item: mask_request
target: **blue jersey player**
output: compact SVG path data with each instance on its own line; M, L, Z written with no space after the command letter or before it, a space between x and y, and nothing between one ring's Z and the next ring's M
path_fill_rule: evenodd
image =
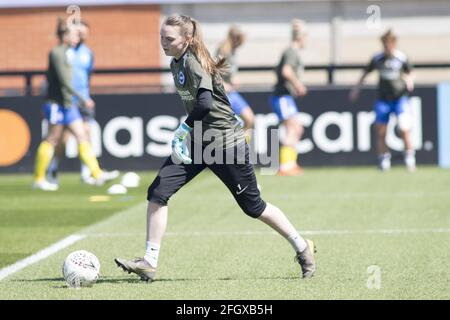
M78 28L79 30L80 41L76 47L72 48L68 51L68 56L73 70L72 79L72 83L75 89L85 98L90 98L90 78L93 70L94 60L94 55L90 48L86 45L89 29L88 25L83 20ZM95 114L95 108L85 108L80 106L80 111L83 121L87 137L91 141L91 124L94 120ZM89 184L93 184L93 179L90 170L81 162L81 180ZM73 95L73 101L74 105L80 105L77 97Z
M76 90L85 98L90 98L90 77L93 70L94 58L93 52L91 50L85 43L88 32L88 26L84 23L82 23L79 28L79 32L80 42L74 47L69 49L67 53L70 62L72 66L72 84L75 90ZM85 118L89 119L92 118L93 113L92 109L84 108ZM73 100L73 104L79 105L79 99L74 95Z

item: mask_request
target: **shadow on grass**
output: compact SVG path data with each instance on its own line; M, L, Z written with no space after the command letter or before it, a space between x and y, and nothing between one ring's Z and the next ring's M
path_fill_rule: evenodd
M121 283L125 282L132 283L136 283L140 282L140 280L136 278L115 278L103 277L99 279L98 279L96 283ZM12 280L12 282L61 282L65 282L64 278L60 277L57 277L53 278L48 278L28 279L20 279Z
M234 281L257 280L298 280L300 277L289 276L291 277L282 277L277 276L273 277L236 277L214 278L158 278L152 282L160 283L161 282L185 282L208 281ZM102 277L95 282L98 284L106 283L104 284L137 283L145 283L145 282L136 277L130 278ZM65 284L65 280L61 277L57 277L53 278L49 278L27 279L20 279L12 280L12 282L51 282L59 282L64 285L58 286L54 286L54 288L65 288L69 287Z

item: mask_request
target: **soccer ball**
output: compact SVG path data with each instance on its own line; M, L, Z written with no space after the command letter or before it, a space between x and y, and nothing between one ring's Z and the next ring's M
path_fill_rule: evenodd
M85 287L90 287L96 282L99 277L100 269L100 263L97 257L93 254L85 250L80 250L72 252L68 255L64 262L62 270L64 278L70 287L76 288Z

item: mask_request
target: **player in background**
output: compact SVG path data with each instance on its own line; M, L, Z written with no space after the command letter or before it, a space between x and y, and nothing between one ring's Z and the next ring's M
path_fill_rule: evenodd
M85 21L81 21L78 25L74 25L74 28L78 30L79 36L79 41L74 47L70 47L67 51L68 60L72 68L72 83L74 90L81 94L84 99L91 99L90 94L90 80L94 64L94 56L92 51L86 44L89 33L89 26ZM65 128L61 142L56 147L54 156L47 170L47 178L49 182L57 183L57 173L60 159L64 154L66 144L68 140L72 135L69 129ZM91 142L91 126L95 119L95 107L89 108L83 106L81 102L75 94L72 98L72 104L78 106L81 114L87 139ZM81 161L81 180L86 183L91 185L95 184L95 180L92 175L88 167ZM118 176L119 172L116 170L108 173L111 177Z
M95 104L90 98L86 98L74 89L71 82L72 78L72 71L67 56L67 51L71 46L75 46L79 41L79 37L78 32L75 28L67 26L63 18L58 21L57 34L59 42L51 51L49 55L49 61L47 73L47 79L48 85L46 102L43 107L43 112L45 117L48 121L48 132L46 138L42 140L37 150L35 162L35 167L33 188L40 189L46 191L54 191L58 189L58 185L47 181L46 176L46 172L49 164L53 156L55 148L62 138L64 127L67 126L77 139L79 155L81 160L88 166L95 180L97 185L101 185L105 182L111 179L110 175L100 169L97 159L93 153L91 145L87 138L79 110L77 106L73 105L72 96L75 95L79 100L81 105L90 109L94 108Z
M277 80L271 100L272 106L279 119L280 124L284 125L286 132L280 148L280 164L279 175L286 176L293 176L302 174L303 170L298 164L297 160L298 154L296 148L304 132L303 126L300 121L298 115L299 110L295 101L295 97L304 97L307 93L307 89L301 80L304 68L303 63L299 54L300 49L304 48L306 44L306 38L305 23L301 20L295 18L292 22L292 40L291 44L283 53L276 70Z
M397 49L397 37L392 30L388 30L381 38L383 48L383 52L374 56L369 63L357 84L350 92L349 99L354 102L358 99L361 87L367 75L374 70L379 71L378 99L375 103L374 109L376 114L376 118L375 123L377 135L377 148L379 167L382 171L390 170L391 164L391 155L386 144L387 125L391 113L395 113L398 120L398 124L405 147L404 156L404 161L409 172L414 172L416 169L415 151L412 145L410 134L412 122L405 109L408 103L408 98L407 94L413 91L414 87L414 75L410 64L405 54Z
M224 87L226 91L228 99L235 114L243 120L246 137L248 144L250 142L255 116L253 111L247 102L236 90L238 86L236 75L238 71L238 66L236 58L236 50L245 42L245 36L241 30L236 26L234 25L230 27L227 38L221 43L217 51L217 56L219 59L224 58L230 69L223 75Z
M312 241L303 239L281 210L262 200L259 192L253 167L249 160L249 147L245 140L243 128L235 117L227 98L220 74L226 66L224 59L216 61L212 58L202 39L199 23L190 17L182 15L173 15L165 18L160 31L161 45L166 55L173 57L170 66L175 83L188 115L175 132L172 144L173 153L166 160L148 190L147 228L146 249L144 257L132 260L115 259L116 264L127 272L134 272L147 282L155 278L160 248L166 228L168 216L168 199L206 168L210 169L228 188L243 211L249 216L260 220L282 235L293 247L296 254L296 258L301 267L303 277L311 277L316 269L314 258L314 245ZM214 144L216 155L221 154L225 158L230 153L233 161L217 161L207 164L203 151L201 161L195 157L193 162L187 149L186 140L190 134L194 148L200 147L202 151ZM209 143L205 130L215 133L218 137L225 135L226 139L220 143L215 139ZM205 134L198 136L198 128L202 129Z

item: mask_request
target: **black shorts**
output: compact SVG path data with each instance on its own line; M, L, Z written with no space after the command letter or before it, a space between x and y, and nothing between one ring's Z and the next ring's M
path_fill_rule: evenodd
M249 149L246 143L245 147L223 150L223 158L233 159L233 153L230 157L229 151L234 153L234 159L233 163L218 164L216 163L208 164L202 159L201 163L195 164L175 164L170 155L159 171L158 175L149 187L148 190L147 200L156 203L163 205L167 205L169 198L181 188L206 168L208 168L226 185L241 208L246 214L254 218L258 217L262 214L266 207L266 203L261 199L253 167L249 160ZM241 161L237 161L236 149L245 154L238 159Z

